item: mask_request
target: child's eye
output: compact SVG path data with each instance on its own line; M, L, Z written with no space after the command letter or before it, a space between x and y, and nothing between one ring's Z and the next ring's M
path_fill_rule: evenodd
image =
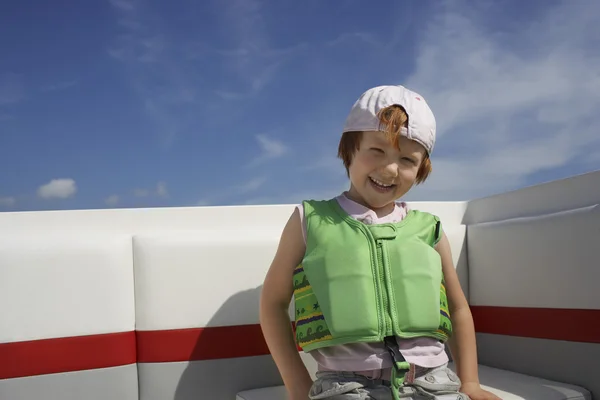
M412 159L408 157L405 157L401 158L405 161L406 161L412 164L415 164L415 161Z
M382 149L378 148L371 148L371 150L372 150L379 153L384 153L384 152Z

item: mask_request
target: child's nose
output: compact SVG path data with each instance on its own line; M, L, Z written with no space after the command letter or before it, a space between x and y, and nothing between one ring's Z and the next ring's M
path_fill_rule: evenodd
M389 163L384 167L383 174L382 172L383 177L390 179L394 179L398 176L399 172L399 167L398 163L392 162L393 163Z

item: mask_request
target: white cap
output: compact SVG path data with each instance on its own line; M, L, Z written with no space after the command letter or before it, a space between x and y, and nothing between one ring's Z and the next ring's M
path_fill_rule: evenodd
M408 116L407 130L404 126L401 130L402 135L423 145L429 154L433 151L436 135L436 121L432 111L422 96L402 86L380 86L370 89L363 93L353 106L344 126L343 132L354 131L379 131L380 122L376 115L381 109L393 105L399 105L403 107Z

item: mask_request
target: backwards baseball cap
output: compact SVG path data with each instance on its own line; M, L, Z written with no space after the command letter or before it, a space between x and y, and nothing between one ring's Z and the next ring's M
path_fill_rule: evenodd
M343 132L356 131L378 131L380 127L380 121L377 116L378 112L382 109L392 105L398 105L403 107L408 116L407 128L402 127L400 133L404 136L421 144L430 155L433 150L436 136L436 121L432 111L422 96L400 85L392 86L377 86L364 92L354 104L346 121Z

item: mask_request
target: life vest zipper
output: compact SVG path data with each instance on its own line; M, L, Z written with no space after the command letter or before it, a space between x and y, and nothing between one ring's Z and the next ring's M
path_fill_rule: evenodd
M410 366L400 351L394 335L391 328L392 324L390 300L387 282L389 277L385 270L383 251L383 244L380 238L377 242L377 255L382 298L383 302L383 312L385 324L385 328L383 333L384 337L384 344L390 355L393 365L391 375L391 387L393 400L400 400L399 389L404 383L406 376L410 369Z
M385 336L391 331L392 322L391 321L389 301L385 271L383 263L383 245L380 238L376 243L377 253L377 259L380 291L382 300L383 307L382 311L383 323L384 323L382 335Z

